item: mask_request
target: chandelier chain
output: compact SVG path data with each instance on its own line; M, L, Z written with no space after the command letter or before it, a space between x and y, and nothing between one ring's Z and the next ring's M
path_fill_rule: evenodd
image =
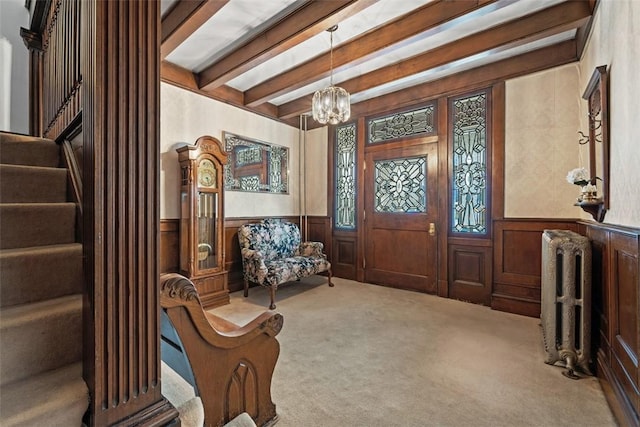
M333 86L333 31L330 31L330 86Z

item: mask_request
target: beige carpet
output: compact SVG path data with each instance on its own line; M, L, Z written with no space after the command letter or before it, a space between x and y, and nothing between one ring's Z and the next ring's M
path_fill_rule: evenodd
M484 307L428 295L337 279L335 288L329 288L324 277L314 277L298 283L282 286L277 293L276 304L286 320L279 336L281 354L273 376L272 394L280 419L277 427L331 426L611 426L615 424L597 380L591 376L574 382L561 375L562 368L545 365L539 320L491 310ZM232 294L231 304L211 311L242 325L268 307L268 294L265 289L252 288L248 300L239 293Z

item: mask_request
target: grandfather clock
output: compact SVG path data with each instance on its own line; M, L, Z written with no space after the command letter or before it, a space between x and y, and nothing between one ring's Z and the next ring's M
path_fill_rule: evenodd
M220 141L210 136L201 136L193 146L184 146L177 149L181 171L180 265L181 274L185 275L195 284L205 309L230 303L227 282L227 273L224 269L224 203L223 166L227 161L227 156Z

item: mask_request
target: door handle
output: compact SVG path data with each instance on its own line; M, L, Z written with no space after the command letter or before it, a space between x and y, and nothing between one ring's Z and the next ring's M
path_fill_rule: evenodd
M430 236L435 236L436 232L436 228L435 223L430 223L429 225L429 229L428 231Z

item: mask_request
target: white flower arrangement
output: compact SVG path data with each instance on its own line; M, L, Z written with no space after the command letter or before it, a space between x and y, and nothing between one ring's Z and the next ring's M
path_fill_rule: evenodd
M568 173L566 178L569 183L583 187L584 186L590 183L591 179L589 178L588 173L584 167L578 168L572 170Z

